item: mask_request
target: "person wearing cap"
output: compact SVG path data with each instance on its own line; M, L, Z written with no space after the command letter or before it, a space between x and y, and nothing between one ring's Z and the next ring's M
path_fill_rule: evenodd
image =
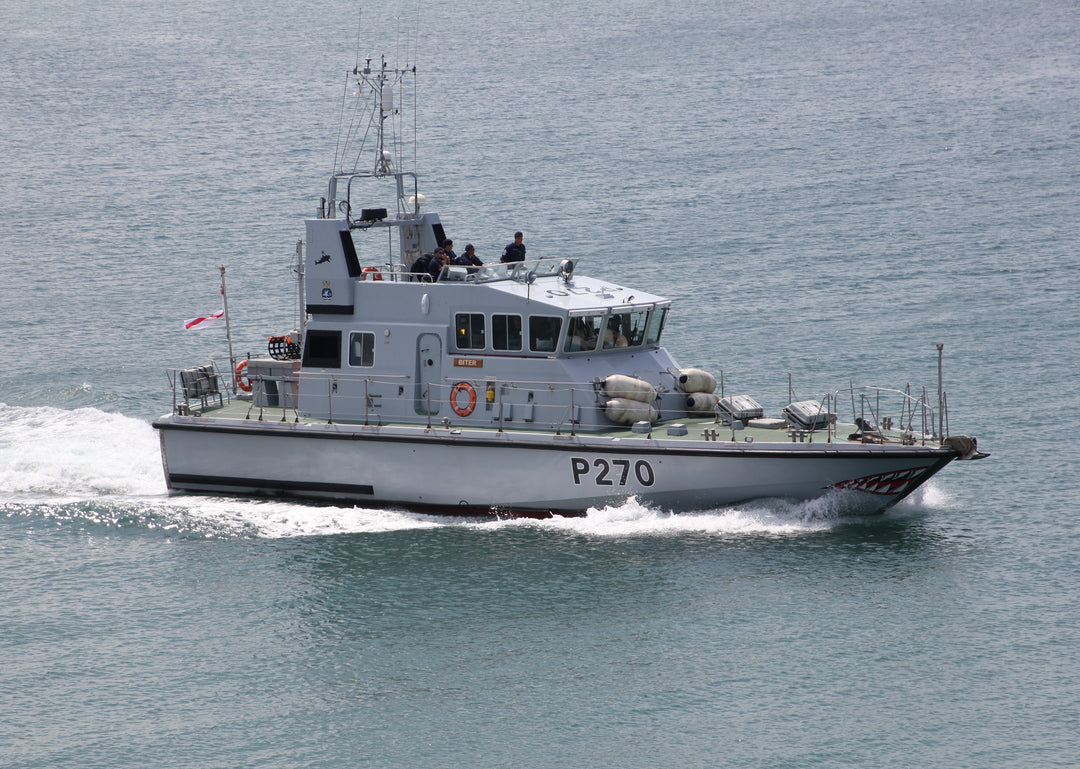
M526 248L523 242L523 233L519 231L514 234L514 241L506 246L500 260L503 263L524 261L526 252Z
M454 264L458 258L456 254L453 250L453 241L450 239L445 239L441 245L443 252L447 255L450 264Z
M427 269L433 283L438 280L443 267L450 263L447 255L444 249L438 248L433 253Z
M462 266L482 266L483 262L475 255L475 247L470 243L465 246L463 254L455 258L452 263Z

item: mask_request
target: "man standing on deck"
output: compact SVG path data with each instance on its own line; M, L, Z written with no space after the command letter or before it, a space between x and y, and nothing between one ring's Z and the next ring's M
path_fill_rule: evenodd
M506 246L500 260L501 263L517 262L524 261L526 252L526 248L523 242L523 233L519 231L514 234L514 241Z

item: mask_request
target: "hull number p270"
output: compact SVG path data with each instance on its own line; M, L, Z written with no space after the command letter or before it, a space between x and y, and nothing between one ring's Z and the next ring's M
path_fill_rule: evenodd
M653 469L647 460L612 459L598 458L591 461L581 457L571 457L571 466L574 485L580 485L584 482L591 482L598 486L626 486L631 480L631 472L638 485L651 487L655 480Z

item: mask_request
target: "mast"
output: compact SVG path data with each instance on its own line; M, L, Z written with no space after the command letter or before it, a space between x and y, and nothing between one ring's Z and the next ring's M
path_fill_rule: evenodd
M225 275L226 270L225 266L221 263L220 268L221 283L220 287L223 303L223 309L226 326L226 330L229 353L229 369L232 373L235 369L236 363L232 345L231 330L228 308ZM236 395L237 389L237 377L232 376L232 387L233 395Z
M299 333L298 345L305 338L305 334L308 317L305 306L306 289L305 274L305 268L303 252L303 239L297 241L296 246L296 263L295 272L297 277L298 291L298 322L296 327Z
M415 172L403 170L404 160L402 154L405 143L402 108L397 104L395 89L403 91L406 77L413 76L413 107L415 112L415 83L416 67L392 68L383 56L374 68L370 57L365 59L362 67L357 64L349 74L345 98L354 97L357 103L347 121L344 116L348 103L344 101L337 155L328 191L328 205L323 209L327 218L336 218L340 209L351 220L349 189L354 179L376 179L391 176L395 178L397 203L396 218L419 214L419 197ZM412 196L406 196L405 177L413 177ZM343 181L347 188L340 201L338 186ZM416 132L414 127L411 135L415 154ZM342 200L347 204L338 209Z

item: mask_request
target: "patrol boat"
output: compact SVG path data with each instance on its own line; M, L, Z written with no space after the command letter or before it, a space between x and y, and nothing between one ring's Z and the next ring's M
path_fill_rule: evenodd
M420 256L434 252L447 237L437 214L425 211L416 172L401 170L405 100L415 101L415 68L398 69L368 60L349 75L359 97L345 137L363 137L366 144L343 142L327 191L297 248L296 270L301 311L291 332L270 336L266 356L169 371L174 408L156 421L168 489L186 492L292 496L458 515L576 515L632 497L671 512L705 510L761 498L807 500L833 494L842 512L879 513L902 499L952 461L982 458L974 437L947 434L944 395L939 384L936 400L922 392L843 388L810 400L794 400L772 416L749 394L727 394L711 372L681 367L660 343L672 303L662 296L582 275L576 259L551 256L481 266L450 264L433 273L411 270ZM846 424L838 412L850 407Z

